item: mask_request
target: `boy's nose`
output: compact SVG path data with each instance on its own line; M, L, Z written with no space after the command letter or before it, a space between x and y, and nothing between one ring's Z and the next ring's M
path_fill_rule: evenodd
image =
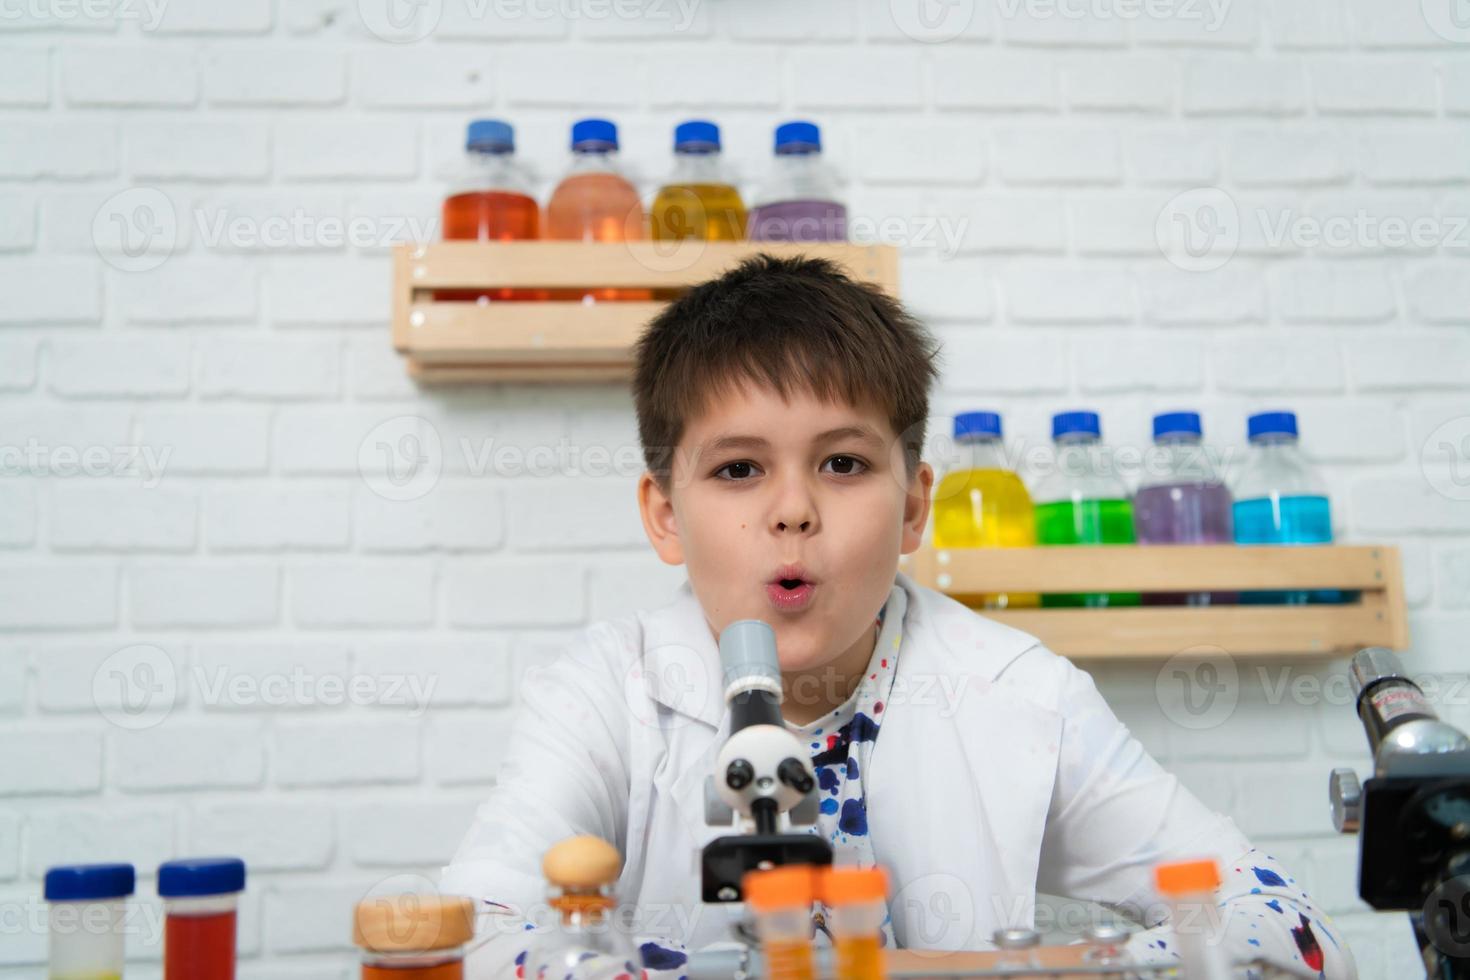
M809 521L802 521L798 526L798 530L804 532L809 529L811 522ZM779 531L786 531L789 525L785 522L778 522L777 527Z

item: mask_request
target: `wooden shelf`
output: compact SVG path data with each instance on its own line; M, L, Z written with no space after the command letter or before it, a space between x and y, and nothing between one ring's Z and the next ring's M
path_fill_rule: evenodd
M1078 658L1168 657L1192 647L1219 648L1233 655L1302 654L1319 656L1350 653L1369 645L1405 650L1409 641L1399 552L1392 546L1237 547L1238 546L1070 547L999 549L922 549L903 559L902 567L918 582L974 605L980 595L998 593L1198 592L1337 589L1359 593L1354 603L1309 605L1151 606L1108 608L978 609L982 614L1035 635L1056 652Z
M394 347L407 359L410 375L425 383L469 383L493 381L622 381L632 373L631 350L648 322L665 306L665 302L448 302L435 299L436 290L635 288L679 291L717 276L755 253L821 256L832 260L854 277L898 295L897 249L880 245L680 242L595 243L538 241L533 242L448 242L426 245L400 245L395 249L392 325Z

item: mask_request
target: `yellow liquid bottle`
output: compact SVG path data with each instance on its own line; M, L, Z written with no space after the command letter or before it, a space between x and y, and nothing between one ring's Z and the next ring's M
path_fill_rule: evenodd
M738 190L729 184L667 184L658 191L652 209L652 238L661 241L691 239L711 241L739 241L745 238L747 217Z
M657 194L651 210L651 238L660 241L696 240L709 241L740 241L746 238L746 209L738 191L724 170L720 150L719 129L714 123L694 119L675 128L675 164L673 173Z
M1033 502L1022 481L1005 461L999 416L995 413L973 412L956 416L955 427L958 454L955 463L943 477L934 493L932 545L937 548L1032 547L1036 542ZM1037 593L1001 593L959 597L969 605L989 609L1026 608L1040 605Z

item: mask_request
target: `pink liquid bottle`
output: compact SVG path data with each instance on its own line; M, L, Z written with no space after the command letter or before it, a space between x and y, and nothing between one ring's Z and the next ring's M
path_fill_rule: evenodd
M571 136L572 161L567 174L555 189L547 206L543 237L549 239L592 242L632 241L645 238L645 214L636 189L622 174L618 159L618 137L616 125L607 119L582 119L573 125ZM593 301L650 300L651 290L602 288L598 289L552 291L551 299Z

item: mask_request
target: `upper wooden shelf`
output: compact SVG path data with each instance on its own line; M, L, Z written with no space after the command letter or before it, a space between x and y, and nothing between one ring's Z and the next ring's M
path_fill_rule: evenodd
M981 614L1035 635L1057 653L1080 658L1153 658L1171 656L1191 648L1219 648L1232 655L1301 654L1318 656L1351 653L1367 645L1406 649L1409 641L1400 557L1393 546L1252 547L1226 546L1130 546L963 549L923 548L902 560L901 567L918 582L971 604L986 593L1198 592L1337 589L1359 593L1356 601L1341 604L1180 606L1085 608L977 609Z
M510 288L640 288L676 292L715 277L756 253L820 256L832 260L852 276L898 295L898 256L895 248L883 245L683 242L453 242L395 248L392 321L394 347L407 358L411 375L424 382L543 381L613 381L627 379L632 369L631 350L649 320L665 306L665 302L447 302L436 298L435 291Z

